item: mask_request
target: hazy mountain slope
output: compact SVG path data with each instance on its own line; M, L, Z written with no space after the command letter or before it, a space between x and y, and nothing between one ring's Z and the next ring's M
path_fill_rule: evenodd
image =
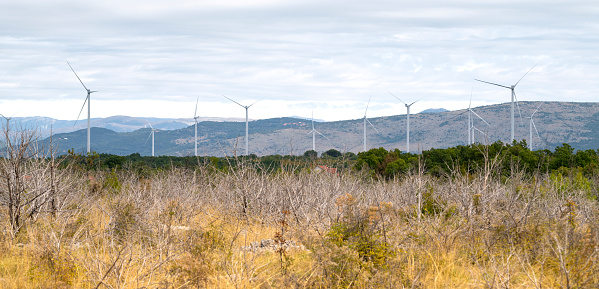
M542 102L519 102L522 119L516 109L516 140L529 139L529 122L527 118L541 103L542 105L534 117L535 122L542 140L537 139L535 132L534 148L553 148L566 142L578 149L599 149L599 103ZM312 148L311 121L294 118L276 118L272 119L252 121L249 124L250 140L250 152L258 155L281 154L300 154ZM465 110L447 112L414 114L410 118L410 140L412 152L432 148L441 148L466 144L467 134L467 114ZM219 122L205 121L198 124L199 150L200 155L212 155L219 156L244 153L245 122ZM363 119L315 123L316 129L328 138L316 134L316 148L320 153L332 148L342 151L358 152L363 150ZM131 132L112 132L105 129L95 128L92 132L92 147L94 151L126 155L136 152L145 155L151 154L151 143L148 139L149 129L141 129ZM475 112L484 118L491 125L488 126L474 116L474 126L487 135L476 132L476 140L480 142L508 141L510 136L510 103L473 108ZM367 127L368 149L376 147L395 148L406 151L406 114L369 119L381 134L377 134L370 126ZM193 155L194 145L194 125L180 129L167 131L160 131L155 134L155 155ZM54 135L61 138L59 151L65 153L70 147L79 152L85 150L85 129L71 133Z
M112 116L105 118L92 118L90 121L92 127L106 128L118 132L131 132L139 129L148 127L148 121L151 122L152 126L158 129L167 130L172 130L181 129L193 124L194 122L193 118L151 118L123 116ZM45 137L49 136L52 130L53 134L73 132L78 130L87 128L87 118L76 120L58 120L47 117L14 117L10 120L14 123L29 129L36 129ZM213 121L217 122L228 121L243 121L246 119L236 118L226 118L200 117L197 121Z

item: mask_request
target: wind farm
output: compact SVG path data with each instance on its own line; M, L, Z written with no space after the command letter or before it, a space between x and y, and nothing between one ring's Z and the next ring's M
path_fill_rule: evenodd
M511 93L509 116L510 128L509 134L504 133L506 126L496 121L501 117L490 112L484 107L472 108L472 90L467 108L427 115L415 113L410 109L422 99L408 103L389 90L386 91L406 108L406 112L372 119L367 118L372 97L368 101L361 122L361 151L367 151L369 142L378 144L387 149L398 149L406 153L412 153L415 136L419 152L423 149L442 148L460 144L491 143L495 141L502 141L509 143L523 139L527 139L531 147L534 141L541 148L560 142L555 130L539 132L532 117L538 112L538 107L529 118L528 133L521 133L525 126L522 122L516 127L515 120L515 111L517 107L522 121L520 104L516 95L515 89L521 82L539 63L534 64L514 84L509 86L475 78L475 83L482 83L509 89ZM290 154L292 150L285 151L288 146L282 143L292 140L296 155L311 148L299 141L302 127L291 125L298 122L305 126L307 122L300 119L290 119L287 127L271 127L266 131L260 128L253 129L250 135L250 123L258 126L269 121L259 119L249 121L249 111L259 100L254 101L247 106L225 95L221 96L245 109L245 131L241 130L234 132L228 129L221 131L206 128L205 126L218 127L217 123L206 123L198 113L198 109L204 102L198 93L196 99L192 121L193 134L187 137L181 135L175 140L167 138L172 147L161 147L160 151L167 155L187 155L200 156L198 146L202 144L202 153L209 155L237 155L237 143L244 142L244 153L240 155ZM312 111L312 117L307 128L312 137L311 149L321 153L329 149L356 153L360 152L355 129L344 125L353 121L316 122L323 128L317 131ZM85 153L98 152L113 152L101 145L92 149L91 136L92 130L91 107L91 94L98 91L89 89L68 61L69 68L86 91L86 97L82 107L74 123L75 126L87 104L87 128ZM454 123L463 113L467 113L467 140L459 141L459 134L452 135ZM151 156L155 156L154 134L156 130L146 121L152 128L147 138L152 140ZM190 122L182 121L171 135L179 134L175 131L186 131ZM317 148L316 143L317 134L327 140ZM494 93L483 86L477 88L477 93ZM68 143L79 138L65 136ZM368 135L369 124L376 133ZM222 124L226 127L235 127L237 124ZM250 139L256 144L250 151ZM536 139L531 138L533 129L536 133ZM277 136L285 136L286 140L279 140ZM198 130L202 131L203 137L198 137ZM114 151L133 151L122 148ZM187 148L187 144L193 144L193 149ZM404 129L397 121L406 124ZM269 99L262 106L269 106ZM79 145L67 144L79 148ZM69 150L61 149L63 153Z
M599 288L599 110L598 1L310 1L234 0L212 1L0 1L0 252L0 288L469 288Z
M501 130L506 126L496 121L491 125L485 118L499 118L499 116L489 116L489 112L485 110L474 111L472 105L472 90L467 109L454 115L453 111L427 115L412 114L410 108L421 99L407 103L393 93L387 90L388 93L401 102L406 109L406 113L375 118L379 126L378 130L367 116L372 97L369 98L362 120L362 151L367 151L368 134L366 126L370 125L377 134L370 137L386 149L398 148L407 153L411 153L411 128L416 131L419 149L440 148L461 144L457 136L450 136L454 121L464 113L468 114L466 144L485 143L506 139ZM172 144L171 148L161 147L160 151L172 155L186 155L191 154L184 144L193 143L192 155L199 156L198 147L199 143L198 129L202 130L204 137L202 141L203 152L214 155L225 155L236 154L236 149L230 147L238 142L241 131L223 133L206 127L199 120L198 109L200 103L200 94L196 98L193 120L193 133L191 141L182 141L185 136L177 136L177 140L167 140ZM245 118L244 155L286 154L284 142L268 134L277 134L277 131L286 129L285 135L290 138L294 138L293 134L297 134L303 127L291 125L287 127L272 127L264 133L259 127L251 137L250 132L249 108L259 101L255 101L248 105L244 105L226 96L221 96L245 109ZM358 153L358 145L354 143L355 131L343 125L344 121L333 122L337 125L321 123L327 135L316 129L312 111L308 133L312 136L311 150L322 152L331 149ZM510 137L507 143L526 138L520 131L524 126L515 126L515 107L520 111L520 105L516 96L515 87L540 63L537 63L524 73L516 83L508 86L478 79L474 81L510 89L511 93L510 110ZM91 139L91 94L98 91L89 89L67 60L68 66L86 91L86 97L82 108L74 124L75 126L87 103L87 129L85 153L89 154L92 150ZM545 132L546 136L541 136L532 117L536 114L540 106L529 116L528 142L533 145L532 130L536 131L536 142L548 145L552 136ZM146 141L151 140L151 156L155 156L154 127L146 120L151 129ZM128 151L124 148L112 149L100 145L93 150L101 152ZM310 148L296 141L296 154ZM317 134L328 141L322 144L318 151L316 145ZM80 147L69 143L79 138L65 136L62 141L69 140L67 146ZM283 125L299 123L306 124L299 119L290 119ZM267 150L261 140L264 136L270 142ZM397 121L405 122L405 129L398 129ZM255 148L250 151L250 138L255 144ZM266 121L250 121L258 126ZM481 122L485 128L478 127L475 122ZM177 130L185 131L185 124ZM411 117L416 123L411 125ZM406 145L401 145L402 138ZM215 123L211 127L219 127ZM175 129L171 135L177 134ZM401 137L402 132L406 137ZM61 149L62 153L67 149Z
M406 143L406 114L383 117L367 118L367 127L371 125L377 129L370 128L364 137L364 117L352 120L330 122L313 120L312 117L304 118L291 117L260 120L250 120L252 145L250 153L260 156L273 155L303 154L306 150L315 150L321 153L330 149L356 153L364 151L364 142L377 145L366 149L381 147L388 149L404 148ZM443 148L474 143L473 138L476 133L476 142L485 143L500 140L508 143L511 132L509 124L510 103L468 108L461 110L438 113L423 113L411 114L411 133L416 135L422 149ZM593 124L594 119L599 116L599 106L592 103L578 103L542 102L541 108L534 114L534 124L538 129L538 135L533 143L536 150L554 146L567 142L579 149L590 149L595 145L597 129ZM201 155L234 156L234 148L245 128L245 120L233 121L198 121L197 130L202 132L202 137L198 139L198 145L201 149ZM191 118L186 126L174 129L161 129L159 147L160 154L178 156L195 155L195 122ZM97 151L101 153L112 153L126 155L137 152L145 154L140 148L148 137L148 131L139 134L134 130L110 133L112 141L100 139L106 129L92 132L98 134ZM85 130L56 134L54 139L61 138L59 145L59 153L65 153L71 148L81 151L85 151ZM517 126L516 133L519 140L525 139L529 141L529 126ZM537 102L520 101L521 110L533 112L541 103ZM140 145L128 145L133 135L138 135ZM580 127L579 133L573 134L572 127ZM468 136L469 127L472 137ZM293 149L289 149L291 140ZM305 138L309 135L310 142ZM142 122L140 129L145 126ZM322 137L319 132L327 137Z

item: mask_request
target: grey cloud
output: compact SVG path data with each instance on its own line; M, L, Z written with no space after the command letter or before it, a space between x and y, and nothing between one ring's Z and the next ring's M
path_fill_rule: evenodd
M250 5L226 1L220 5L204 6L195 1L178 1L168 4L158 1L101 1L94 3L67 1L27 1L0 4L0 61L3 77L0 81L0 100L15 96L30 99L50 97L80 101L82 89L66 65L67 58L88 85L103 92L97 96L106 99L170 99L174 101L193 99L199 92L203 98L219 100L222 93L246 99L325 101L362 101L370 95L386 95L386 89L413 99L425 97L433 102L468 97L474 77L505 83L514 82L533 64L541 59L541 64L523 82L518 93L522 99L559 99L565 95L581 101L591 100L599 87L594 81L599 75L596 57L598 5L590 1L565 2L561 1L394 1L260 1ZM482 101L493 103L504 102L503 91L477 85L475 95Z

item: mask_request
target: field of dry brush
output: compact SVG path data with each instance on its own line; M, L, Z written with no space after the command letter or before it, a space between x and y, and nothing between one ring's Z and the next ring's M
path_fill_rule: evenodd
M223 171L205 165L193 170L174 169L149 173L139 173L127 168L111 171L89 171L56 165L52 159L21 158L17 155L2 159L0 166L0 193L2 229L0 237L0 288L597 288L599 284L599 208L597 204L597 180L574 175L538 175L530 177L515 171L510 178L502 178L493 173L496 163L490 162L473 174L456 173L436 179L418 171L390 180L379 180L366 173L348 171L337 174L309 172L265 172L248 165Z

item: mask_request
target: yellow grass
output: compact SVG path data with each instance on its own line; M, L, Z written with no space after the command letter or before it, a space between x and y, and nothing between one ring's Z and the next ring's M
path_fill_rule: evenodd
M597 215L599 211L596 201L574 191L568 198L551 191L550 183L543 187L544 196L536 195L538 188L525 192L510 191L510 185L499 182L477 189L481 180L464 179L450 187L445 182L420 177L431 189L433 201L425 203L439 211L427 211L418 219L414 179L385 182L365 182L357 178L303 174L271 176L250 171L236 175L225 173L207 174L204 180L192 179L193 172L172 171L141 180L131 174L119 174L120 191L112 191L105 187L99 192L90 190L91 183L84 179L70 187L77 195L55 215L45 213L28 221L25 227L13 237L9 232L9 223L4 222L0 250L0 288L348 288L567 288L593 288L599 283ZM290 240L303 247L284 250L247 250L253 242L276 238ZM101 183L105 175L99 174L95 178ZM373 258L382 258L383 263L376 263ZM470 207L475 197L477 208Z

